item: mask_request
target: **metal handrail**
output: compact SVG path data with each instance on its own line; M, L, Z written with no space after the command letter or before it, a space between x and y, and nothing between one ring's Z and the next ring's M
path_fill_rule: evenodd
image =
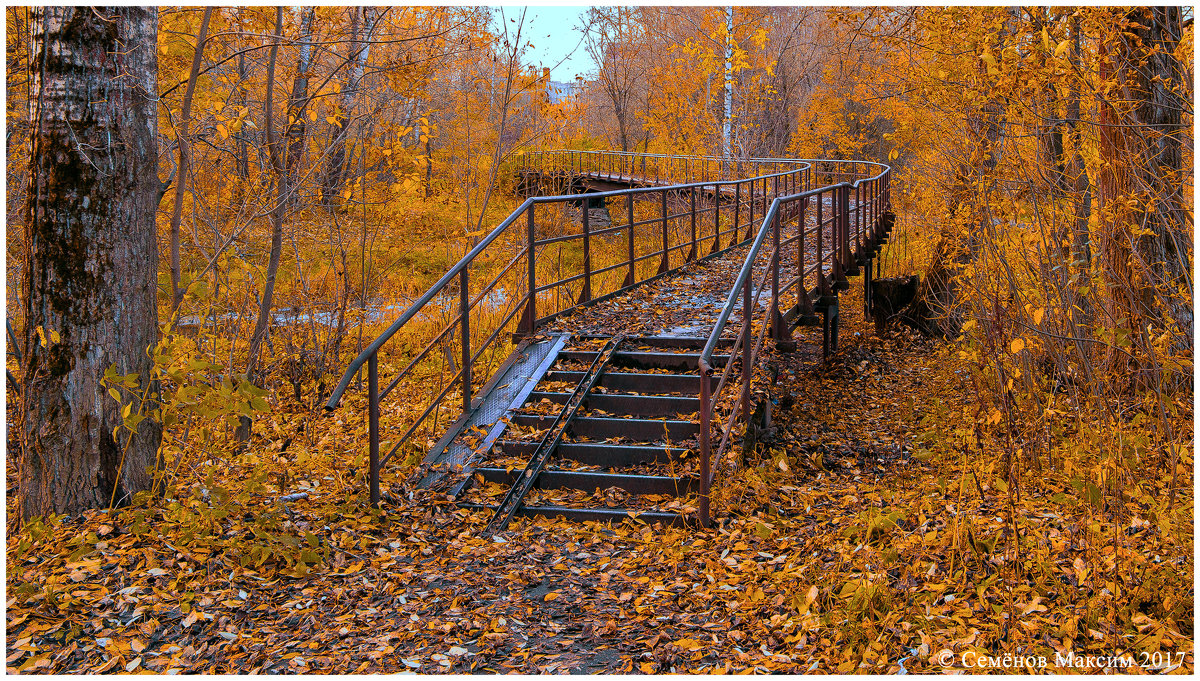
M702 524L708 524L710 513L710 491L721 456L728 441L733 418L740 409L743 421L748 421L752 370L767 327L765 319L756 347L750 348L750 335L754 310L768 274L773 276L771 315L770 322L777 340L782 338L781 317L778 310L781 233L780 214L783 206L800 202L798 236L788 240L801 239L806 232L804 209L808 199L830 193L841 204L833 210L834 227L839 233L828 255L835 276L840 275L839 267L849 255L849 191L871 186L874 206L872 234L867 237L868 243L877 238L884 212L890 208L890 166L871 162L845 161L856 164L862 163L880 168L879 173L850 182L843 182L775 198L766 213L698 360L700 379L700 473L701 481L699 513ZM734 405L714 462L712 454L711 433L712 416L719 397L739 352L742 366L741 394ZM739 303L739 297L743 305L742 331L726 363L725 372L716 390L711 391L710 378L713 372L712 359L732 313ZM774 234L774 247L770 255L771 266L764 274L758 293L751 302L751 275L769 233ZM817 262L815 266L818 292L824 288L823 257L820 244L824 221L818 212L816 229L818 240ZM809 295L804 286L803 240L801 243L801 259L796 265L800 275L787 286L799 283L800 297ZM863 203L858 200L853 211L860 224L856 231L857 245L863 246ZM810 163L829 163L833 161L809 159Z
M325 405L326 410L336 409L344 392L370 355L374 354L442 289L457 276L505 230L515 222L533 204L568 202L582 200L661 192L665 190L677 191L714 186L746 181L767 179L789 175L793 170L737 180L727 180L678 184L659 187L637 187L628 189L565 195L527 198L506 218L453 266L374 341L370 344L349 364L343 377ZM632 152L588 152L578 152L641 156ZM747 161L778 161L797 162L797 159L751 159ZM650 157L674 158L669 156L645 154ZM707 159L717 157L678 157ZM798 162L808 164L809 160Z
M366 347L349 365L342 379L331 395L325 406L326 410L331 411L337 408L343 394L353 378L370 356L375 354L389 340L418 312L433 299L435 295L457 276L506 229L535 201L531 198L526 200L462 258L390 325L387 330Z
M879 179L890 172L890 166L871 162L857 161L841 161L853 163L868 163L884 168L877 175L850 183L846 182L817 188L791 195L775 198L764 217L757 235L746 257L719 316L698 361L701 368L711 370L711 360L720 337L737 302L738 291L743 287L751 271L763 242L781 205L842 188L856 188L862 184ZM818 162L809 158L808 163ZM820 162L832 162L823 158Z
M741 241L736 235L745 228L747 240L752 222L744 227L738 212L746 206L753 221L756 205L784 190L805 186L811 179L809 161L789 159L742 159L740 163L767 163L793 166L790 170L732 180L724 179L624 189L612 191L528 198L467 253L352 360L324 407L330 412L337 408L355 375L367 366L371 499L374 504L379 500L379 469L432 413L436 429L438 410L458 382L462 384L462 414L472 411L472 365L489 350L520 307L503 317L486 341L472 351L470 339L473 316L487 290L472 299L469 290L469 268L477 258L525 215L528 229L524 248L516 252L502 276L524 257L528 262L528 284L518 279L514 291L525 289L524 297L513 301L525 305L525 313L518 330L531 335L537 325L590 300L595 302L679 268L668 266L670 256L689 245L678 236L679 219L692 215L691 251L685 258L688 263L696 257L697 245L711 238L713 251L704 257L712 257ZM625 197L631 219L634 197L657 194L661 194L662 215L651 222L662 224L662 246L648 255L635 255L633 229L629 229L629 260L591 272L588 251L589 238L587 210L583 212L584 233L571 236L584 242L584 271L558 280L539 286L536 268L539 240L535 238L535 211L540 205L617 197ZM415 359L389 383L386 393L413 370L435 345L449 341L456 329L460 332L463 366L457 371L451 368L452 377L385 456L380 458L378 362L381 349L459 277L459 311ZM539 318L536 313L538 293L582 279L585 283L579 298L548 317ZM663 155L642 155L619 152L577 152L557 151L528 153L526 157L554 158L554 154L570 154L575 159L604 159L606 155L627 162L632 159L647 167L647 160L721 160L711 157L674 157ZM667 194L712 189L714 206L697 210L693 199L690 213L667 214ZM608 272L624 265L629 268L625 283L610 293L592 299L589 278L601 272ZM639 280L636 275L637 264L657 255L662 258L657 274ZM734 216L731 230L718 224L731 186ZM714 210L712 235L696 234L697 216ZM676 220L676 245L669 244L667 220ZM726 249L719 249L721 236L732 231L734 236ZM737 168L738 160L728 160L728 166ZM748 183L752 191L741 192ZM499 276L487 286L496 286ZM651 235L652 243L659 237Z

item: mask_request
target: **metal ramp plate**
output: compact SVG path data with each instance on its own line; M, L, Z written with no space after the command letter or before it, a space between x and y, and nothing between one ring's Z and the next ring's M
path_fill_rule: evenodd
M507 425L505 418L513 410L519 408L547 372L570 337L569 333L551 334L547 339L522 344L491 381L485 386L471 412L454 424L443 438L437 442L423 461L422 466L426 471L417 485L421 488L435 487L449 475L466 471L477 456L487 451L503 432Z

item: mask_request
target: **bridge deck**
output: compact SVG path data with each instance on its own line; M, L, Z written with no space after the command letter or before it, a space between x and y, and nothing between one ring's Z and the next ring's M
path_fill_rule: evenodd
M658 178L634 174L624 174L612 172L594 171L585 171L577 175L588 181L620 187L664 187L679 184L679 179ZM719 189L722 196L733 197L738 190L730 184L723 184ZM711 189L705 190L711 195ZM757 190L755 194L762 194ZM599 188L608 189L602 186Z

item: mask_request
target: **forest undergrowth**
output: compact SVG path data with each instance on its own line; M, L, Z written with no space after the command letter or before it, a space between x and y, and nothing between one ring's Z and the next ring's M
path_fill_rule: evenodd
M825 364L819 359L819 329L801 329L799 353L774 356L765 373L774 376L774 426L716 493L717 526L707 530L652 527L631 519L615 526L523 518L492 540L481 537L487 518L417 494L370 511L365 502L361 394L348 394L346 408L324 418L283 398L245 449L218 452L178 476L185 483L155 503L16 525L14 464L8 461L7 671L152 673L573 671L596 672L935 672L984 659L1044 658L1051 672L1059 659L1122 655L1188 674L1193 670L1193 499L1190 473L1180 480L1173 510L1164 505L1170 476L1147 477L1118 503L1054 468L1000 476L1003 448L975 412L969 366L951 347L894 328L880 340L862 314L859 286L843 297L842 350Z

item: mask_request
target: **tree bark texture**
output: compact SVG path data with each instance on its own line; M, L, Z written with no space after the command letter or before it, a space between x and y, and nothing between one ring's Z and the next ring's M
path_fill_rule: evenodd
M251 384L260 380L260 360L261 348L269 333L274 291L281 254L283 225L287 209L286 200L288 190L286 169L284 165L284 150L279 147L287 142L277 139L274 130L273 96L275 81L275 73L278 51L282 41L283 19L283 6L277 6L276 17L276 28L268 59L266 100L264 106L264 130L276 189L276 202L271 214L272 236L268 264L257 322L251 337L246 375ZM247 441L251 434L252 423L249 417L241 416L236 434L239 441Z
M1177 350L1190 351L1193 341L1194 310L1192 301L1190 216L1186 204L1182 141L1187 132L1182 116L1192 92L1175 50L1182 36L1182 16L1179 6L1130 9L1123 17L1130 27L1109 44L1101 46L1101 78L1108 77L1117 85L1101 104L1100 157L1103 162L1098 184L1106 230L1101 239L1102 264L1115 291L1113 319L1138 320L1137 326L1150 322L1161 330L1165 322L1174 323Z
M100 380L111 365L121 374L137 373L143 381L150 376L151 362L147 349L157 342L157 248L155 218L160 186L157 173L157 9L141 7L47 7L34 9L30 113L32 123L31 188L26 204L27 274L24 284L26 323L22 403L21 514L30 517L128 503L134 493L150 489L162 429L150 419L143 420L134 436L114 430L122 424L122 405L108 395Z
M351 8L351 42L354 47L349 57L348 70L339 101L339 108L334 117L333 134L321 180L322 203L326 210L333 211L340 203L338 196L346 183L349 160L347 156L347 139L349 135L350 113L355 103L360 83L369 55L371 37L374 30L375 16L373 8L369 7Z

